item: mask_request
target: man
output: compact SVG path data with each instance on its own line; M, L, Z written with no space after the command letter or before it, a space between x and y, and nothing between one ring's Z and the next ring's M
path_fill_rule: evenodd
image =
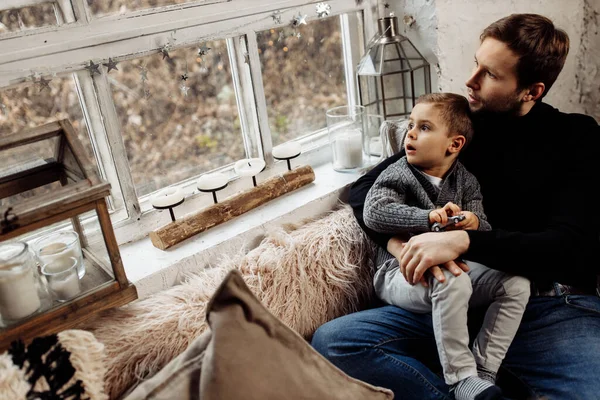
M426 233L413 237L404 246L398 239L376 233L363 226L362 210L368 190L382 171L403 156L402 152L387 159L353 184L350 195L350 203L361 226L377 243L399 259L402 272L410 282L416 283L425 272L440 276L442 266L457 276L465 266L458 260L462 257L511 274L524 276L532 280L532 294L518 332L504 361L498 381L507 396L525 398L542 396L551 399L594 399L600 392L600 381L596 373L600 368L600 298L597 294L599 267L599 214L593 211L595 198L591 188L598 176L594 155L600 138L600 128L592 118L577 114L564 114L541 101L560 73L568 52L569 37L546 17L530 14L516 14L494 22L483 31L472 75L466 83L470 107L474 114L475 138L460 160L480 181L485 211L493 229L487 232L458 230L439 233ZM384 306L348 315L325 324L314 335L313 346L336 365L353 377L392 389L400 399L449 399L448 390L441 377L430 315L412 313L393 306ZM525 384L528 394L517 393L510 381Z

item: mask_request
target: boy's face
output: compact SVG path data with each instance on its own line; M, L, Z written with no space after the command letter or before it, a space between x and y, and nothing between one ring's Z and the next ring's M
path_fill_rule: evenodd
M426 170L433 169L448 162L448 149L452 146L453 138L449 136L449 130L446 124L442 119L440 115L439 107L431 103L419 103L412 110L409 120L408 130L404 144L408 163Z
M475 66L471 75L466 84L468 91L468 98L471 111L510 112L519 110L522 104L521 99L526 91L518 90L517 68L518 56L508 48L506 44L493 38L486 38L481 44L475 55Z

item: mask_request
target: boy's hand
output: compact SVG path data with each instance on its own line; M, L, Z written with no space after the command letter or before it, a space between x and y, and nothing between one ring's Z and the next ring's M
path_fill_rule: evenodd
M458 215L461 211L460 207L452 202L448 202L444 207L434 210L429 213L429 223L432 224L438 222L444 226L448 221L448 216Z
M479 219L476 214L468 211L464 211L460 213L465 216L465 219L447 228L449 230L477 230L479 227Z

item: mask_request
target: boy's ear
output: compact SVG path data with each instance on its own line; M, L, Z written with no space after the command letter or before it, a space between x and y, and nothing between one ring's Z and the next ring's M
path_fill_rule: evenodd
M448 151L450 154L454 154L459 152L464 146L466 142L466 138L462 135L457 135L453 137L452 136L452 140L449 147L448 146Z

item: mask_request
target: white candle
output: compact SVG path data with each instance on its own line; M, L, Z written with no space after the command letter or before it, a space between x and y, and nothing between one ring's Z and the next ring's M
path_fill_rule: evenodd
M40 299L36 287L32 268L27 268L21 265L13 264L0 265L0 313L3 319L12 320L17 320L25 317L37 311L41 305Z
M293 158L297 156L301 153L301 145L296 142L290 142L278 146L273 149L272 153L274 158L279 159L289 159Z
M158 208L166 208L174 206L184 200L184 194L181 188L167 188L161 191L155 195L151 198L151 203L153 207Z
M46 277L48 281L48 286L55 296L58 301L65 301L77 296L80 292L80 282L78 277L76 268L77 260L72 257L70 258L65 258L57 259L48 264L45 264L42 268L42 272Z
M81 251L78 243L74 243L69 247L66 243L56 242L55 243L51 243L41 248L38 252L38 256L43 265L44 264L50 263L56 260L67 260L72 257L78 260L77 270L78 268L78 274L80 278L84 276L85 272Z
M65 301L75 297L80 293L80 282L76 274L74 273L68 276L65 280L54 280L49 283L49 287L56 296L57 300L61 300Z
M257 158L250 159L244 159L236 162L234 168L236 173L240 176L249 176L253 177L262 171L266 165L264 160Z
M341 168L356 168L361 167L363 163L362 140L362 134L360 130L356 129L352 129L342 133L337 136L334 142L334 164Z
M228 178L225 174L221 173L214 173L212 174L207 174L203 175L198 179L197 184L197 188L202 191L211 191L223 188L223 187L227 186L228 182Z

